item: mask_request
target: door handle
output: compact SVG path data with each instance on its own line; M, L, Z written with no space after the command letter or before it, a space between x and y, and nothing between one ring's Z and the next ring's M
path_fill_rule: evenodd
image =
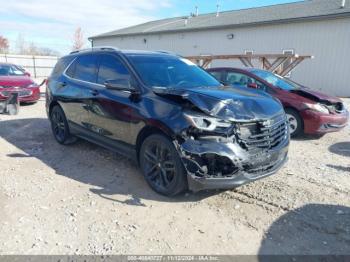
M97 96L99 93L99 91L94 89L89 92L94 96Z

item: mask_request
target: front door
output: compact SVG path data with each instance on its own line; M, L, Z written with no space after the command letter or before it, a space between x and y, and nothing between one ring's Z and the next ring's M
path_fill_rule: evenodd
M98 87L94 91L94 95L91 99L90 103L91 121L90 119L91 129L103 139L108 139L106 140L111 139L117 142L121 142L132 143L130 136L130 124L132 112L133 111L130 91L124 91L107 89L104 84L107 80L130 79L130 74L127 68L116 54L100 54L99 57L97 77L97 83Z

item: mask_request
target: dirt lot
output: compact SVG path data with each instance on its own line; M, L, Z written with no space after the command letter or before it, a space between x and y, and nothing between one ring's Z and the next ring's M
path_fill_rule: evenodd
M290 148L290 159L287 165L276 175L232 191L189 194L172 199L166 198L153 193L143 179L137 167L127 159L84 141L71 146L60 146L53 140L42 100L35 105L23 106L18 116L0 116L0 211L0 254L192 254L350 254L350 127L338 133L328 135L320 139L304 139L292 141ZM346 100L349 108L350 100Z

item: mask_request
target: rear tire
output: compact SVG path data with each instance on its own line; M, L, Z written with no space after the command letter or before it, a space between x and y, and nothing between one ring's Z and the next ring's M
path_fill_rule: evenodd
M69 129L68 123L64 113L61 107L57 105L52 108L50 115L50 118L51 126L54 137L59 144L65 144L63 145L71 144L75 142L76 142L77 138L71 135Z
M180 157L171 140L164 136L159 134L155 134L146 138L143 142L139 153L140 165L142 171L146 181L153 190L160 194L167 196L174 196L180 194L188 188L187 181L187 177Z
M299 113L292 109L289 109L289 108L285 110L287 117L287 118L289 125L290 136L294 138L303 135L304 131L303 121L299 114Z

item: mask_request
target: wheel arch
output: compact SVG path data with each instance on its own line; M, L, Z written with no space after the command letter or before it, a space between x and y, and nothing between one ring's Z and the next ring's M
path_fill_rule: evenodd
M48 113L49 117L51 117L51 113L54 106L58 106L62 108L59 103L55 100L54 100L50 103L49 108L49 112Z
M299 109L298 111L295 107L289 106L285 106L284 108L285 112L288 110L290 110L297 114L299 117L302 123L302 129L304 132L305 125L304 120L299 111Z
M139 164L139 154L141 147L142 144L145 139L151 135L156 134L160 134L165 136L172 140L174 140L176 139L176 135L167 127L163 124L158 124L156 125L152 124L150 125L146 125L139 133L136 140L136 148L137 160Z

